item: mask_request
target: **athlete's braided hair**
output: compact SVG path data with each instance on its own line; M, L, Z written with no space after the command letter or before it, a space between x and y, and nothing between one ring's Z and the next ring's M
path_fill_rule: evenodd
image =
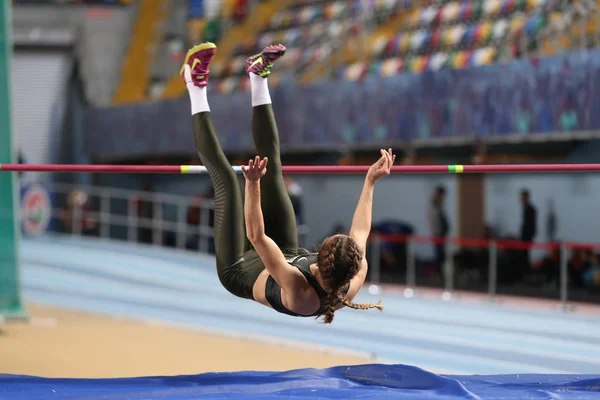
M332 323L337 302L340 302L347 307L351 308L364 310L374 308L382 310L383 306L379 303L375 304L370 303L366 304L356 304L345 299L342 290L359 271L363 255L362 251L358 245L353 239L346 235L336 235L325 240L318 253L317 266L329 293L323 308L324 323Z

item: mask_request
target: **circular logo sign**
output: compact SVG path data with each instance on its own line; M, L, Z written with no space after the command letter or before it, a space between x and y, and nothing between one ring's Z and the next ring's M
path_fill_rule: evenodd
M40 235L46 232L51 218L51 204L48 190L42 185L35 184L26 187L22 193L21 205L22 213L22 225L24 233L31 235Z

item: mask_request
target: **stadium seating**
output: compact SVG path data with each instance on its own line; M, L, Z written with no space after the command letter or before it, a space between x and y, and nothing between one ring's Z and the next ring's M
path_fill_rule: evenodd
M159 28L164 21L166 7L168 3L164 0L139 0L138 17L133 29L132 35L128 51L125 57L121 71L121 75L118 87L112 102L117 105L144 101L147 97L147 91L150 80L152 65L148 60L153 60L154 50L157 45L159 38Z
M262 1L234 0L220 1L208 0L185 1L187 12L187 32L183 41L161 44L151 77L136 77L137 81L159 81L157 94L165 99L179 97L184 91L177 73L186 48L195 43L206 40L218 43L219 50L212 66L213 80L219 93L229 93L238 89L248 89L249 81L245 79L244 60L269 44L282 43L288 47L287 55L279 63L272 84L289 77L300 83L312 82L321 78L339 77L349 80L358 80L369 74L389 76L405 72L418 73L446 68L461 68L485 65L498 61L513 59L537 49L550 53L548 41L541 39L543 31L575 3L565 0L340 0L331 1L315 0ZM562 36L563 47L568 47L574 38L568 34ZM142 93L139 86L135 98L149 93ZM130 87L135 79L126 79ZM253 11L262 7L259 13Z
M122 69L121 84L114 98L114 104L130 103L159 98L168 88L168 81L178 73L186 48L203 41L219 42L222 31L244 22L250 9L250 2L246 0L170 0L165 4L152 0L140 0L139 12L128 54ZM151 62L135 67L135 61L142 58Z
M188 21L189 28L185 48L189 47L202 41L210 41L218 43L219 50L212 65L218 66L221 60L229 60L236 44L241 42L248 37L254 37L270 20L272 15L287 4L290 0L228 0L224 1L218 0L201 0L190 3L196 8L190 8L190 17ZM182 85L178 72L174 72L167 81L162 92L162 99L178 98L185 89ZM177 60L180 68L185 52L183 51L179 54L172 54L172 58ZM228 35L220 35L226 31ZM201 3L203 8L198 8Z
M227 0L223 1L209 0L191 0L189 3L189 14L187 44L192 45L202 41L218 42L221 36L223 26L229 23L240 23L244 21L248 13L249 5L247 0Z
M556 55L565 49L580 48L594 48L600 46L600 27L597 22L598 21L596 12L600 9L600 0L593 1L578 2L565 13L554 13L551 17L551 22L552 26L557 32L545 40L541 40L540 51L542 55Z
M228 92L237 88L247 88L247 79L241 79L244 75L244 62L245 58L260 51L267 45L274 43L284 43L288 48L286 55L278 65L278 73L293 72L297 74L303 72L312 64L327 65L334 57L346 40L351 40L364 28L365 24L383 25L402 8L403 4L400 0L382 0L366 2L360 0L350 1L331 1L297 0L291 2L289 6L276 13L258 36L247 39L236 46L233 57L217 69L218 74L222 79L219 85L219 91Z
M359 79L369 73L388 76L403 72L419 73L428 70L437 70L443 68L460 68L490 64L499 59L518 57L523 46L529 49L536 46L537 36L555 14L564 11L567 2L550 0L470 0L461 2L455 1L438 2L423 8L415 8L397 33L392 35L383 35L373 38L369 60L360 60L344 69L341 74L347 79L354 80Z
M284 76L286 70L296 73L296 78L309 75L310 81L333 70L345 79L356 80L370 73L388 77L403 72L419 73L428 70L486 65L499 60L512 59L539 46L538 37L546 26L561 15L570 5L570 1L554 0L512 0L416 1L333 1L297 0L275 14L260 34L238 44L231 59L215 68L221 79L218 90L226 93L238 88L247 89L248 82L244 78L244 59L272 43L285 43L289 51L278 67L278 72ZM340 53L342 47L349 56L344 59ZM356 45L367 37L366 44ZM306 68L315 63L319 68Z

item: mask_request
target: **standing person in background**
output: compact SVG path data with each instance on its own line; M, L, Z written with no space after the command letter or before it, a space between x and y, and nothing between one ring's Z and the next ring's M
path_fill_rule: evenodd
M430 226L430 235L436 238L444 238L444 243L435 243L435 260L438 272L442 273L443 272L442 268L446 259L446 249L445 240L449 232L450 228L449 222L444 209L444 204L446 196L446 189L442 186L438 186L435 191L428 210L428 218Z
M537 229L537 213L535 208L530 201L530 192L526 189L522 189L520 193L520 199L523 209L521 229L520 240L524 242L532 242L535 238ZM522 260L523 266L527 271L530 267L530 253L529 248L522 250Z

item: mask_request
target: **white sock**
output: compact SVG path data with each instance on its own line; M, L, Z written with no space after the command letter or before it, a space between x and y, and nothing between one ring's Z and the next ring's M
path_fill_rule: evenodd
M207 91L206 87L199 87L194 85L192 81L190 67L186 64L184 74L186 85L190 97L191 107L191 111L192 115L194 115L203 112L210 112L210 109L207 98Z
M263 78L253 73L249 73L251 86L252 100L252 107L268 104L272 103L268 87L268 78Z

